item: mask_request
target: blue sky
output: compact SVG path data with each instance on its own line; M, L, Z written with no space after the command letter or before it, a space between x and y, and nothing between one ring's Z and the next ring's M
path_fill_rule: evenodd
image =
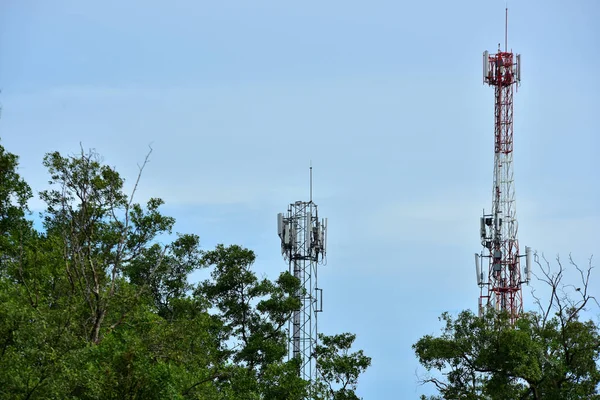
M167 203L165 211L178 219L176 231L198 233L207 249L218 243L239 244L257 251L257 270L272 277L287 267L280 255L275 216L295 200L308 200L308 162L314 166L314 199L322 216L329 218L328 265L320 270L320 286L324 288L324 310L318 322L323 333L355 332L358 346L373 358L373 365L361 381L359 392L365 399L415 398L431 389L419 386L415 372L422 373L410 347L422 335L439 331L438 314L476 307L478 293L472 255L480 250L477 225L483 208L490 210L493 156L493 90L482 85L481 52L495 51L504 34L504 1L302 1L106 1L101 2L5 0L0 1L0 101L3 107L0 131L3 146L21 156L21 173L37 191L44 189L48 178L40 162L47 151L76 152L80 145L97 150L132 182L150 144L155 149L142 181L138 198L163 197ZM550 256L571 254L582 264L592 253L600 258L600 198L597 113L600 108L600 27L600 3L593 1L509 1L509 47L522 55L522 84L515 96L515 173L520 242ZM524 289L525 305L531 307L530 289ZM596 273L593 290L600 289L600 276ZM32 208L40 210L43 204L33 201Z

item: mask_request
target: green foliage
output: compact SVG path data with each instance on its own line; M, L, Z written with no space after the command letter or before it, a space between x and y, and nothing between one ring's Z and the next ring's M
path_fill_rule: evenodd
M259 279L251 269L256 257L252 251L238 246L218 246L212 251L201 251L199 236L179 233L172 242L164 245L158 240L172 233L175 220L161 213L162 199L151 199L143 206L133 201L139 178L131 195L124 192L124 181L114 169L102 164L100 157L94 152L65 157L56 152L47 154L43 161L50 174L50 189L39 194L47 205L43 231L37 231L27 219L27 203L32 191L17 173L17 158L0 147L0 398L21 399L192 399L220 400L259 399L305 399L309 384L298 377L298 360L286 361L287 334L285 327L291 313L301 305L296 296L300 283L286 271L275 280ZM204 268L210 271L210 279L195 285L187 281L191 273Z
M579 321L579 312L596 301L588 292L591 263L586 273L573 264L581 274L582 286L569 295L566 290L573 285L562 285L563 268L559 260L559 271L554 274L545 269L541 281L549 284L552 293L550 301L543 307L540 298L534 297L541 311L525 313L512 326L508 315L490 310L480 318L469 311L463 311L455 319L446 312L441 317L444 327L440 336L426 335L412 346L420 362L431 374L423 381L435 385L440 395L429 399L551 399L599 399L600 369L600 327L592 321Z
M3 276L7 264L16 259L22 250L22 236L27 235L30 229L31 223L25 220L25 216L27 212L27 202L32 196L32 191L25 181L21 178L17 171L18 165L18 156L6 151L4 147L0 144L0 276Z
M32 192L30 188L17 172L18 164L18 156L6 151L4 147L0 144L0 182L3 182L0 186L0 219L5 227L15 222L15 219L22 218L26 209L26 203L32 196ZM2 233L7 232L3 228Z
M355 393L357 386L359 376L364 373L371 363L371 358L364 355L362 350L352 353L349 352L357 336L349 333L344 333L339 335L327 336L320 333L319 337L321 344L316 347L316 353L317 367L321 376L321 380L317 386L317 398L340 400L358 400L359 398Z
M287 272L282 273L274 283L266 279L259 280L250 268L256 258L252 251L235 245L227 247L219 244L215 250L207 252L204 256L204 264L214 267L211 273L212 280L205 281L195 293L204 297L218 310L218 317L223 323L222 336L227 345L223 348L232 364L244 368L231 375L232 391L236 398L263 398L269 394L267 398L300 399L304 398L306 384L297 375L297 370L293 363L283 361L286 355L287 337L284 327L294 310L300 306L300 301L293 296L299 287L299 282ZM266 379L270 382L284 382L287 384L276 389L270 384L260 384L261 379Z
M174 310L172 302L185 296L193 288L187 279L190 273L202 267L201 259L202 253L199 248L200 240L197 235L179 234L177 239L170 246L162 247L157 244L141 249L138 256L130 260L123 269L125 274L131 282L140 287L146 287L145 294L150 296L157 312L165 318L173 316Z

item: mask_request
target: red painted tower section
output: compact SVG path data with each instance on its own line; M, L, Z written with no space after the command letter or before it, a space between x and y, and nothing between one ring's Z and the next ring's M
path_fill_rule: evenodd
M509 312L513 323L523 311L522 284L529 281L529 270L530 250L526 246L527 264L526 271L527 280L523 280L521 275L519 245L517 237L518 225L516 215L515 190L513 172L513 90L520 82L520 55L515 55L507 50L501 51L499 44L498 53L490 54L486 51L483 56L483 75L484 83L494 87L495 106L494 111L494 179L492 195L492 211L481 218L481 234L483 253L476 255L477 279L480 289L479 310L482 315L484 306L490 306L499 311ZM489 266L487 273L481 270L479 262L480 258L488 258Z

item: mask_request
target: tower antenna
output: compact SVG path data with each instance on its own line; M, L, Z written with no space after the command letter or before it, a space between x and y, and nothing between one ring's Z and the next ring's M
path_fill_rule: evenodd
M312 191L313 187L312 176L312 159L310 162L310 168L309 166L310 172L310 202L312 202Z
M505 52L508 52L507 43L507 38L508 20L508 8L506 5L505 14Z

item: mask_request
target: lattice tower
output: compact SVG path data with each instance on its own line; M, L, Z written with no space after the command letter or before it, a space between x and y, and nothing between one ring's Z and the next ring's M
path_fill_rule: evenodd
M494 111L494 158L492 204L491 214L483 213L480 223L480 232L482 244L484 248L481 254L476 254L477 283L480 287L479 308L480 316L484 311L484 306L490 306L499 311L509 312L513 323L523 311L522 284L529 281L530 273L531 250L527 246L525 254L526 259L525 280L521 275L519 245L517 236L518 226L517 222L513 165L513 90L520 84L521 76L520 55L508 51L506 43L507 34L505 30L505 51L501 51L499 44L497 54L489 54L486 50L483 55L483 77L484 83L494 87L495 106ZM489 263L487 272L481 270L480 258L487 258Z
M318 266L326 263L326 244L327 218L319 220L317 206L312 200L312 167L311 170L311 196L308 202L298 201L289 205L287 212L278 214L278 233L281 240L281 249L285 259L289 264L289 272L299 279L301 287L296 295L301 304L300 308L294 312L289 323L289 358L300 358L301 364L299 376L310 383L311 388L316 381L318 372L316 366L314 355L318 341L318 330L317 319L318 313L322 312L322 290L318 285Z

